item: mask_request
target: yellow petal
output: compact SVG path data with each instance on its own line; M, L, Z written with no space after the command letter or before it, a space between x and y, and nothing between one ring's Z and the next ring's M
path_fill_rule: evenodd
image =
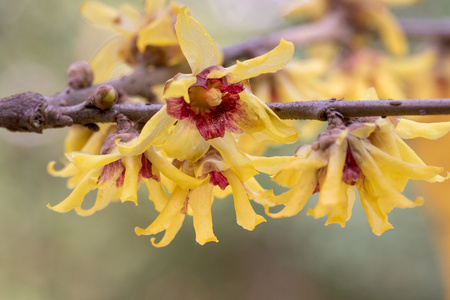
M66 156L75 166L81 170L87 171L96 168L103 166L115 161L119 160L123 155L115 151L110 154L98 155L94 155L86 153L78 152L66 153Z
M159 146L159 147L165 151L168 156L181 160L187 160L194 162L201 158L206 153L209 148L209 144L200 134L197 128L194 120L190 118L186 118L186 119L178 121L170 133Z
M200 23L188 15L187 7L183 7L178 15L176 24L174 25L181 49L189 64L194 75L199 73L206 68L212 66L221 65L222 61L222 53L216 48L215 43Z
M186 102L190 104L190 100L188 90L191 86L197 82L197 78L194 76L186 74L177 74L174 78L166 83L164 90L164 98L167 99L173 97L183 97Z
M274 206L274 202L273 200L275 197L273 190L267 190L263 188L255 178L256 177L252 177L243 184L248 196L250 200L252 200L257 203L264 206L265 207L269 207Z
M243 62L237 61L237 64L228 68L231 73L228 76L228 82L233 83L239 82L247 79L252 78L264 73L270 73L275 72L279 70L285 66L291 59L294 52L294 47L292 43L281 39L279 45L275 48L269 52L265 54L252 59L247 60Z
M315 151L310 157L306 158L300 158L282 168L279 172L274 175L272 179L277 183L283 186L291 187L297 184L302 181L303 173L307 172L311 172L311 170L317 170L327 165L327 161L317 153Z
M347 190L342 181L342 177L347 151L347 143L343 143L342 145L333 144L328 148L329 154L329 159L325 177L323 181L320 181L320 190L318 203L315 208L308 211L308 215L312 215L316 218L319 218L333 212L335 219L339 219L338 223L342 224L342 220L345 224L346 219L347 205Z
M98 25L109 28L113 28L114 20L117 20L120 16L119 11L114 8L97 1L87 1L83 2L80 8L80 14L89 22L93 24Z
M286 6L283 12L284 17L290 19L302 18L313 19L317 19L321 17L325 14L328 9L328 2L324 0L302 0L293 2Z
M110 78L111 74L118 63L122 61L122 59L119 54L121 50L127 42L121 35L110 40L104 44L91 60L90 64L92 68L94 76L94 80L93 83L96 84L106 81Z
M188 191L177 187L171 196L167 204L155 220L145 229L143 229L138 227L134 228L137 235L153 235L165 230L171 225L173 217L180 213L183 207Z
M362 98L362 100L379 100L379 98L375 89L375 88L372 87L368 89Z
M359 138L362 139L369 137L371 133L375 131L377 129L377 125L373 123L365 123L362 125L358 124L358 125L354 127L350 126L348 129L348 131L350 134Z
M54 169L55 161L51 161L47 166L47 170L50 175L57 177L70 177L75 175L79 173L80 171L74 164L70 163L60 170L56 170Z
M160 11L162 11L165 6L165 4L166 0L146 0L145 3L145 11L148 17L149 16L153 16L157 15Z
M193 215L193 221L196 234L196 240L201 246L208 242L218 242L217 238L213 232L213 225L212 220L211 209L213 194L212 196L213 184L205 184L192 190L189 196L189 204L192 209Z
M266 221L263 217L255 213L250 203L242 183L240 179L236 176L232 170L226 170L223 174L227 179L233 191L234 202L237 220L237 224L248 230L252 230L259 224Z
M408 178L416 180L425 180L429 181L435 179L436 175L437 175L443 171L443 168L423 165L417 165L405 162L399 159L389 155L379 149L368 142L362 141L364 146L369 152L385 175L394 174L394 178L398 176L402 176L408 179Z
M215 138L209 140L209 144L219 151L224 160L240 178L243 182L247 180L258 173L255 168L252 162L246 154L240 150L234 138L230 133L226 132L224 138Z
M156 243L154 236L151 240L152 245L159 248L160 247L164 247L168 245L174 238L180 229L182 225L185 218L185 214L178 212L172 218L169 225L166 230L164 235L160 242Z
M202 180L197 179L184 173L176 167L171 163L162 157L155 151L153 147L150 147L145 153L146 157L150 160L155 168L156 168L168 178L184 189L191 189L200 186L210 179L206 178Z
M123 184L121 196L120 198L121 202L130 201L134 202L137 206L137 190L139 186L139 172L142 166L141 159L141 155L137 155L135 156L127 156L122 158L122 162L125 168L124 182Z
M396 20L394 15L387 9L381 10L366 11L368 14L368 20L371 24L376 26L380 35L380 37L385 47L392 53L396 55L403 55L407 54L408 50L408 44L405 36L400 26Z
M290 217L299 213L303 208L312 194L317 185L317 169L311 169L306 171L302 172L302 180L298 181L298 184L286 192L282 194L275 197L274 200L275 204L284 204L285 206L282 210L276 213L270 213L266 207L266 214L273 218L277 218Z
M83 147L85 144L93 134L91 130L84 126L75 124L71 127L70 128L67 136L64 143L65 147L64 148L64 152L69 152L80 151Z
M298 131L294 128L288 126L279 119L279 118L267 105L246 89L240 94L241 100L247 103L253 112L257 115L259 119L258 121L261 125L262 129L258 129L258 131L251 131L247 130L246 132L250 134L258 140L268 140L279 143L288 143L295 142L298 138Z
M78 215L83 216L89 216L91 215L97 211L104 209L113 199L118 189L114 188L106 188L104 189L100 189L97 191L97 195L95 203L90 209L84 209L80 207L75 207L75 210Z
M54 206L47 205L47 207L55 211L63 213L71 210L75 208L80 207L83 201L86 194L90 191L96 188L96 182L103 168L99 168L91 171L85 175L85 176L79 183L67 198L60 203Z
M398 191L393 188L391 184L381 171L371 156L363 146L359 140L349 137L349 141L352 153L355 160L365 176L365 180L370 184L373 190L374 196L381 199L378 204L382 213L386 214L395 207L405 208L417 206L421 204L422 200L418 197L415 202L411 201Z
M161 184L152 179L143 179L143 181L147 188L149 193L149 200L153 202L155 209L160 213L167 203L169 199Z
M137 46L140 52L143 52L147 46L165 46L176 45L178 44L178 40L174 31L171 18L167 15L163 15L145 26L139 31L137 41Z
M177 120L171 117L166 114L166 106L163 106L146 124L143 128L138 138L134 144L129 143L125 145L119 144L118 145L119 152L125 155L135 155L143 153L147 149L156 141L164 135L167 131Z
M369 223L371 227L374 234L379 236L385 231L394 228L388 221L387 215L382 212L378 206L378 202L376 198L371 195L365 194L364 192L360 192L360 197L362 206L364 209ZM362 189L357 189L360 190Z
M426 123L421 123L410 120L404 119L402 118L395 128L395 133L399 135L402 138L406 139L410 139L414 138L421 137L433 140L439 138L448 133L450 129L450 122Z
M266 174L268 174L272 175L278 172L282 168L287 165L297 160L298 160L298 158L294 156L280 156L262 157L252 156L248 155L257 170Z

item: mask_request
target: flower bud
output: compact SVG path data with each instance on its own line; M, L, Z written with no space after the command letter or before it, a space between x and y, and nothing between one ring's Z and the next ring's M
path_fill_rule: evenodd
M89 99L86 104L86 106L94 106L103 110L109 109L110 108L115 104L117 103L118 99L118 92L110 85L101 85L96 89L94 93Z
M87 62L83 61L78 61L71 64L67 70L67 76L68 84L71 88L75 89L79 89L91 86L93 79L93 72L91 66Z

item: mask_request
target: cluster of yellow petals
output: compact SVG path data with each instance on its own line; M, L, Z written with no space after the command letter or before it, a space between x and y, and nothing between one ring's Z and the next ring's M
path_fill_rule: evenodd
M102 146L116 125L101 126L100 131L93 133L81 127L72 129L66 141L68 163L60 171L54 170L54 161L47 166L51 175L69 178L68 185L73 191L64 201L50 208L58 212L74 210L84 217L104 208L112 201L131 201L138 205L137 192L142 182L146 185L151 200L159 214L146 228L136 227L136 235L164 235L157 243L154 236L150 240L155 247L165 247L173 240L188 215L192 215L197 243L218 242L213 230L212 209L213 199L233 195L237 224L250 231L266 219L255 212L250 200L264 206L267 215L273 218L289 217L299 213L313 193L319 192L319 203L307 213L317 218L328 216L326 224L337 223L343 227L350 218L357 191L373 232L378 235L391 228L387 215L394 207L406 208L422 204L421 196L412 201L401 194L410 179L437 182L447 179L442 168L427 166L402 139L419 138L435 139L450 131L450 123L421 124L405 119L392 117L384 118L355 119L352 123L332 127L326 139L320 134L316 143L299 147L295 156L263 157L247 155L263 152L266 142L284 144L297 142L298 130L281 120L264 102L274 101L291 101L323 99L341 96L351 100L360 99L364 92L370 90L362 98L366 100L379 99L371 85L381 92L382 98L405 98L404 90L397 88L425 66L432 65L432 60L426 55L409 58L418 63L411 65L407 59L390 60L365 47L355 47L352 62L342 61L338 68L328 71L330 59L317 58L290 61L295 50L292 43L282 40L277 47L265 54L224 68L221 50L201 25L189 15L188 9L171 4L167 8L162 0L147 0L144 15L127 4L117 10L96 2L84 2L81 12L88 21L111 29L121 35L98 53L92 62L98 82L107 78L116 62L127 60L133 47L142 52L149 46L178 46L193 73L177 75L166 83L163 95L168 103L146 123L137 137L131 140L117 140L107 153L101 153ZM222 105L224 93L216 87L204 90L197 85L201 73L210 68L205 80L222 80L230 85L239 85L240 121L224 129L224 135L208 139L204 137L192 116L175 117L169 113L169 99L183 99L183 105L191 105L195 114L207 114ZM344 4L358 7L362 13L355 20L375 27L386 47L394 54L406 54L407 48L404 36L385 4L398 5L413 2L406 0L376 1L339 0ZM304 1L289 8L289 16L303 15L313 19L321 18L329 9L329 0ZM291 188L276 197L271 190L265 190L254 177L260 172L270 174L276 183ZM354 182L343 181L349 152L359 173ZM95 204L89 210L82 207L85 196L92 190L98 190ZM112 164L119 164L121 169L110 178L101 178ZM143 177L144 161L148 161L152 174ZM273 212L273 207L283 205L279 212ZM251 89L248 82L253 77Z
M302 210L307 201L318 186L320 186L319 199L318 203L314 209L310 209L307 213L317 218L328 216L327 224L336 223L344 227L351 215L352 207L355 200L354 186L347 184L342 180L346 156L349 148L362 174L356 185L362 204L373 232L377 235L381 235L384 231L393 227L388 221L387 213L395 207L407 208L419 205L424 201L419 196L415 201L411 201L401 194L409 179L433 182L440 182L448 178L438 175L443 172L443 168L427 166L402 139L421 137L429 139L436 139L447 133L450 129L450 123L437 123L423 124L408 120L389 117L390 118L377 118L369 122L354 123L348 127L337 130L331 142L327 140L314 147L310 145L304 145L297 150L295 160L289 163L279 164L279 169L267 170L266 164L256 165L259 170L273 173L273 180L279 184L293 188L274 198L274 203L284 205L283 209L276 213L272 213L267 210L268 215L276 218L293 216ZM369 100L378 100L375 90L371 89L363 98Z
M80 11L82 16L91 24L111 30L118 34L104 45L100 49L90 63L93 69L95 76L95 82L102 82L108 79L116 66L120 63L135 63L136 60L134 51L144 52L148 46L159 47L164 47L177 46L178 42L173 27L173 23L179 10L181 7L173 2L166 5L164 0L147 0L145 3L145 13L141 13L138 9L129 4L123 4L117 9L96 1L89 1L83 2ZM167 61L167 65L179 62L182 56L170 57L171 61Z

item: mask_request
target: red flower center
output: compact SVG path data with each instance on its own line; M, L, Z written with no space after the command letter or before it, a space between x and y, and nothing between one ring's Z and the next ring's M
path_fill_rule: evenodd
M239 94L245 89L241 83L229 84L226 77L216 78L208 78L208 75L211 71L220 67L214 66L206 69L197 75L197 82L188 89L190 103L187 103L183 97L175 97L166 99L167 109L167 113L171 116L177 119L182 120L186 118L191 118L195 123L200 133L205 140L224 136L226 130L234 132L240 132L239 125L238 127L236 117L242 110L242 106L245 105L240 99Z
M362 171L358 165L357 164L351 152L350 147L347 148L347 153L346 160L344 166L342 178L343 182L344 182L349 185L355 185L361 177L362 175Z

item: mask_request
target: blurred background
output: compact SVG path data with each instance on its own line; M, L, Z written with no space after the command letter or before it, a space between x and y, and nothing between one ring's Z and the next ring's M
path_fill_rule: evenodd
M46 203L56 204L70 194L63 179L50 177L46 171L47 162L63 158L63 141L68 129L48 130L41 135L9 132L0 128L0 299L370 299L443 299L445 286L436 236L436 228L432 211L423 208L393 209L388 218L395 228L378 237L372 234L361 205L357 202L345 230L336 225L324 226L325 219L316 220L306 215L307 208L316 205L313 199L298 216L285 219L270 219L252 232L245 231L236 224L232 199L216 200L213 207L214 230L221 243L196 244L191 217L187 218L179 234L169 246L161 249L153 248L148 237L135 235L134 226L146 227L156 216L153 206L147 199L146 191L142 188L139 206L129 203L111 205L90 217L81 217L73 213L59 214L46 208ZM109 32L88 26L77 13L82 1L39 0L0 0L0 98L24 91L35 91L48 96L64 89L66 68L75 60L89 60L100 46L112 36ZM288 1L265 0L189 1L181 1L190 6L192 14L220 44L226 45L284 25L278 14L280 5ZM394 10L400 16L441 17L450 15L450 4L445 0L424 0L418 6ZM405 193L411 197L420 191L411 183ZM271 154L290 154L287 149L273 150ZM139 8L144 1L129 1ZM122 2L107 1L112 5ZM254 207L260 213L260 207Z

